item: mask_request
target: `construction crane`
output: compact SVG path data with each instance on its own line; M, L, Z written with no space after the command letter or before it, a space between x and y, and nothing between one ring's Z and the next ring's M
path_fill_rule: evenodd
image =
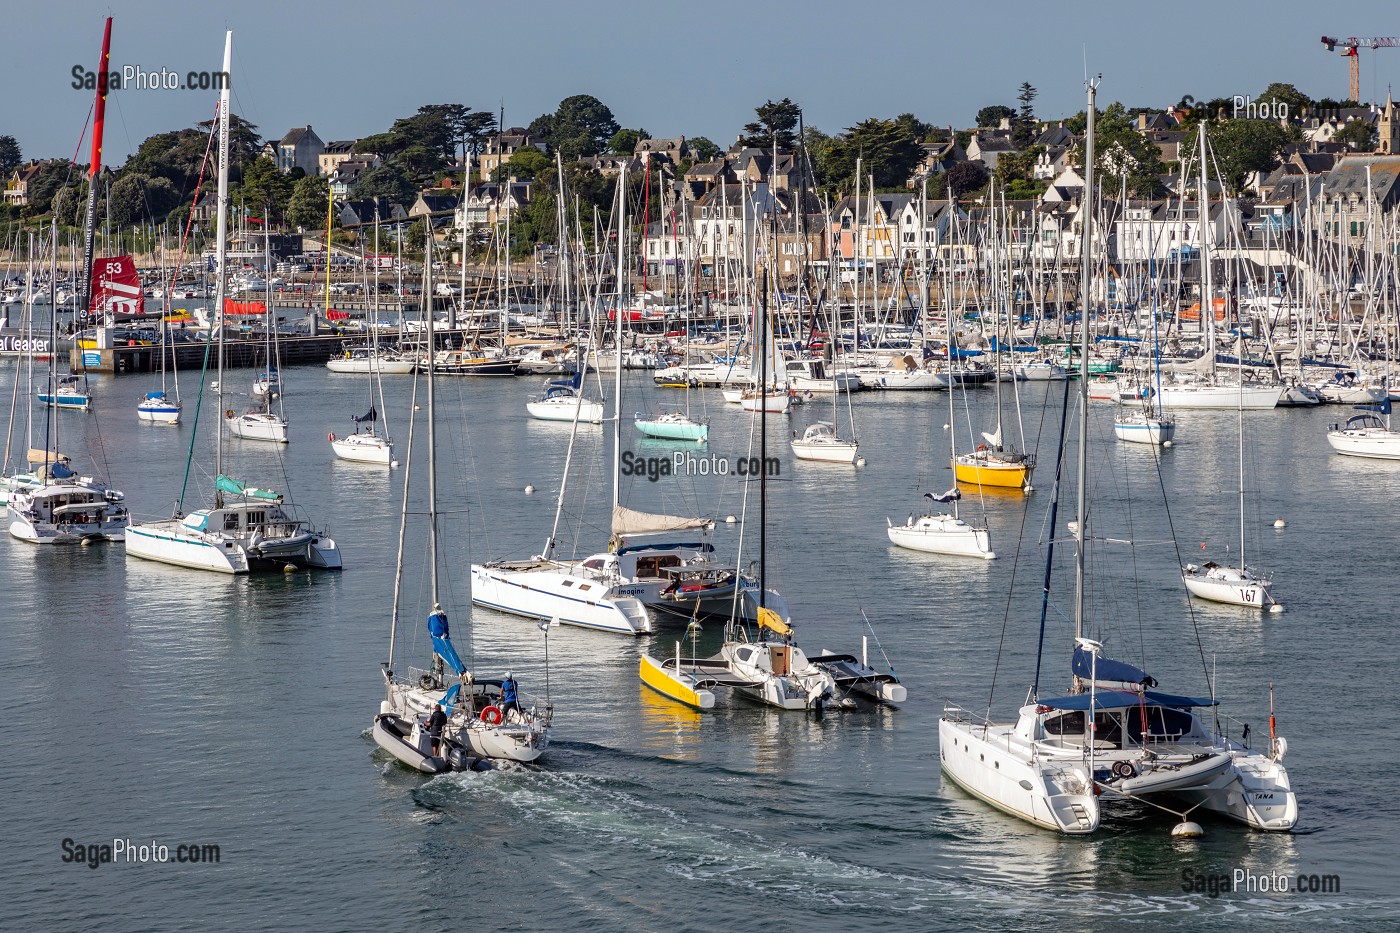
M1338 38L1322 36L1321 40L1327 51L1331 52L1341 48L1341 55L1349 58L1350 70L1350 100L1360 103L1360 81L1358 49L1363 47L1373 50L1381 48L1390 48L1400 46L1400 37Z

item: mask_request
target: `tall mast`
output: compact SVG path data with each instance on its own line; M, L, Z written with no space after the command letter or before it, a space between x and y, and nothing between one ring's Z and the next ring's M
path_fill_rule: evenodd
M1088 378L1090 279L1094 222L1095 100L1099 77L1087 81L1087 126L1085 152L1084 196L1081 212L1084 219L1081 229L1081 248L1080 377L1079 381L1080 429L1078 445L1077 510L1076 524L1077 538L1075 573L1076 578L1074 622L1076 639L1082 637L1084 625L1086 548L1088 540L1087 529L1088 436L1089 432Z
M105 23L104 36L97 78L96 96L94 108L93 138L88 178L88 198L85 217L85 237L83 263L81 271L78 315L82 317L90 313L91 277L95 235L95 219L97 179L101 169L102 146L106 99L108 94L109 56L112 18L108 17ZM105 322L93 321L100 328ZM225 61L225 75L229 72Z
M425 306L424 310L428 368L427 379L427 403L428 407L427 430L428 460L428 512L431 598L435 608L439 601L438 566L436 469L434 364L435 356L434 315L432 304L433 287L432 278L432 255L433 237L430 218L424 217L425 231L424 283L423 290Z
M214 321L218 327L217 368L218 379L217 400L217 418L215 471L216 477L222 475L223 426L225 290L226 286L225 273L227 247L229 194L228 183L230 143L229 137L230 119L230 97L229 82L225 80L220 91L218 125L219 142L216 211L216 276ZM223 60L223 73L226 77L231 71L231 43L232 31L227 31ZM222 507L222 494L216 483L216 507Z
M615 337L616 356L614 393L613 508L615 514L620 502L621 411L622 397L623 309L624 251L627 238L626 211L626 188L627 168L625 160L619 176L618 191L618 248L617 252L615 316L616 320Z
M1208 233L1210 229L1206 163L1206 128L1203 120L1198 126L1198 154L1200 161L1200 183L1198 193L1198 227L1201 245L1200 253L1203 275L1200 320L1202 329L1205 334L1205 350L1208 357L1211 382L1215 380L1216 368L1213 283ZM1239 375L1242 381L1243 375L1242 368Z

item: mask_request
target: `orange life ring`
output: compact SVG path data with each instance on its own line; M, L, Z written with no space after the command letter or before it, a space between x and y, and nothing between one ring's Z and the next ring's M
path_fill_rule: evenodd
M330 442L334 443L336 440L336 435L332 432L333 433L328 433L327 437Z
M226 418L231 419L236 418L236 413L234 409L228 409L225 413Z
M984 444L979 444L976 448L978 452L986 452L988 447Z
M493 705L485 707L481 712L480 717L481 721L489 725L493 725L500 724L503 718L502 710Z

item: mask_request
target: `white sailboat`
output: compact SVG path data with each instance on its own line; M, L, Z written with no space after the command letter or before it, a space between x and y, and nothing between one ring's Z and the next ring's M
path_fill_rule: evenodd
M430 593L433 605L426 623L433 653L432 668L396 674L394 653L401 592L412 467L412 429L410 425L409 467L405 472L388 661L381 665L387 691L371 728L376 743L406 765L427 773L477 769L482 758L531 763L540 757L548 746L554 707L532 702L522 695L511 672L498 679L477 678L462 661L451 638L447 613L440 604L437 493L437 446L435 442L435 395L432 356L427 361L428 540ZM428 731L427 721L438 710L444 716L438 743ZM431 294L431 245L425 261L425 296ZM434 343L431 311L426 318L427 345Z
M267 369L255 377L252 384L251 395L255 406L240 414L229 408L224 414L232 436L248 440L288 443L288 424L283 404L283 382L279 365L276 335L276 314L270 288L267 294L264 319L265 329L265 350L267 358ZM222 347L223 326L221 314L220 338Z
M1169 695L1156 691L1157 681L1135 666L1103 657L1101 644L1084 636L1089 507L1087 500L1089 414L1087 392L1088 320L1081 324L1082 344L1079 417L1077 519L1073 526L1076 547L1075 628L1072 691L1063 697L1040 698L1038 678L1015 722L994 722L956 706L946 706L939 723L940 761L943 773L959 787L996 808L1041 827L1068 834L1089 834L1100 828L1106 798L1138 800L1181 817L1175 834L1200 835L1200 827L1186 819L1196 809L1208 810L1261 830L1288 831L1297 823L1297 802L1282 762L1288 744L1271 730L1269 751L1261 752L1217 734L1195 710L1216 706L1216 699ZM1092 204L1094 155L1094 82L1089 83L1084 199ZM1087 317L1093 212L1087 209L1080 285ZM1050 521L1054 524L1059 492L1058 482Z
M215 438L215 477L213 506L184 514L183 508L184 491L171 519L134 524L127 530L127 555L178 566L231 574L243 574L255 569L341 569L341 554L334 539L288 514L280 494L223 475L223 426L217 422L213 427ZM226 83L219 97L218 188L216 247L216 308L218 341L218 408L222 408L224 320L227 246L229 138L229 90ZM226 33L222 70L228 75L231 67L231 31Z
M356 429L348 436L338 438L333 431L327 436L336 457L341 460L379 465L395 466L393 439L388 434L387 418L383 434L378 430L379 408L384 406L380 371L375 367L366 372L370 408L364 415L351 416ZM371 350L378 350L378 331L376 327L371 334ZM378 224L376 218L374 252L378 256ZM372 319L378 320L377 289ZM376 389L378 397L376 406Z
M1337 453L1346 456L1391 460L1400 460L1400 431L1392 430L1390 422L1392 406L1389 397L1377 405L1355 406L1367 414L1351 416L1344 424L1332 424L1327 433L1328 443Z

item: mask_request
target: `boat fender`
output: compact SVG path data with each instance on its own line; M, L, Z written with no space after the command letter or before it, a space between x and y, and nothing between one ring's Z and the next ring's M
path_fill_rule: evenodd
M332 432L327 434L328 441L334 443L336 440L336 435Z
M480 717L481 721L489 725L496 725L501 723L503 715L500 709L493 705L485 707L481 712Z
M232 419L236 417L236 413L234 409L228 409L225 413L225 418Z
M1127 761L1120 761L1115 763L1112 770L1119 777L1126 780L1137 776L1137 770L1131 762Z

